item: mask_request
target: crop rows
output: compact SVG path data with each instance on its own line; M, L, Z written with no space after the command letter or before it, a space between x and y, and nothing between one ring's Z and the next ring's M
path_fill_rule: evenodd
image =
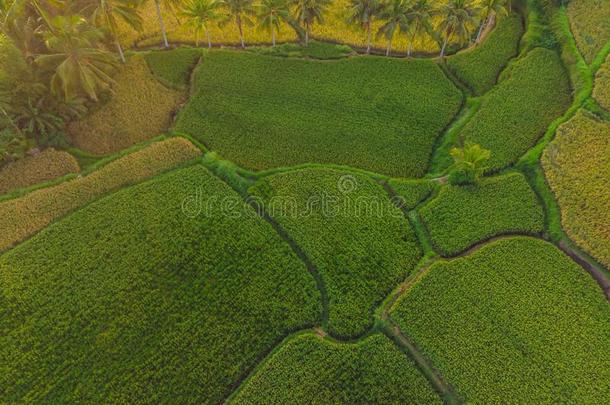
M252 376L233 399L236 404L274 403L279 404L333 404L338 403L351 404L358 403L385 404L389 403L422 404L443 403L408 357L383 335L377 334L353 344L342 344L307 333L298 335L287 342Z
M424 278L410 289L393 307L391 314L403 331L415 341L443 376L448 379L466 403L538 403L571 402L598 404L610 401L608 386L610 379L610 332L608 322L610 304L587 273L550 243L527 237L513 237L492 242L467 257L435 263Z
M195 48L180 48L169 51L155 52L147 53L144 57L149 68L152 72L156 79L168 87L173 89L182 90L186 88L189 82L190 74L195 65L202 55L202 51Z
M197 69L196 91L180 114L175 130L191 134L224 157L246 168L257 170L313 162L349 165L394 176L419 177L425 173L436 138L457 112L461 103L461 93L444 75L440 68L431 60L399 60L376 57L357 57L330 62L320 62L286 58L282 59L255 54L229 51L210 51Z
M202 154L191 143L181 138L173 138L165 141L154 143L143 149L115 160L86 176L73 179L54 186L33 191L21 197L0 203L0 227L3 231L0 235L0 251L4 250L19 242L48 225L56 219L72 211L109 192L153 176L161 172L193 159Z
M392 179L388 181L389 185L397 195L398 201L402 207L410 210L415 208L419 204L427 199L437 188L437 182L426 180Z
M581 52L588 63L591 63L597 54L607 42L610 38L610 3L606 0L575 0L568 3L567 10L572 31Z
M610 123L599 120L581 109L571 120L559 127L555 138L545 151L542 160L545 175L558 201L561 211L562 227L571 239L610 269L610 192L610 179L608 175L610 171Z
M464 141L478 144L487 149L491 150L490 171L501 169L513 163L535 144L553 120L560 116L570 103L570 89L569 80L558 56L554 51L542 48L535 48L504 72L498 85L485 97L479 110L466 125L460 135Z
M536 234L542 232L544 225L544 214L536 196L529 186L523 175L516 173L485 179L479 185L465 186L444 186L436 197L422 208L420 213L435 248L444 256L452 256L481 241L500 234L515 233Z
M610 54L605 62L598 71L596 75L595 82L595 86L593 92L593 96L598 103L610 113Z
M59 151L49 148L37 155L23 158L4 167L0 171L0 194L4 194L14 189L23 188L72 173L76 173L80 171L78 163L74 157L68 153L63 151Z
M271 215L280 223L308 255L317 268L325 284L329 301L329 330L334 336L353 337L362 334L372 325L373 310L397 284L403 280L414 267L421 255L414 233L399 209L394 206L381 186L370 179L329 169L307 169L270 176L260 181L250 189L250 193L262 201Z
M93 154L103 155L113 153L145 140L150 139L167 131L170 124L171 114L176 108L183 96L177 91L169 89L155 79L141 55L136 55L131 57L121 73L114 78L116 82L112 98L96 110L81 120L72 122L68 127L68 131L75 146Z
M233 206L229 215L222 210L223 197L242 201L228 186L218 180L200 165L194 165L120 191L90 205L46 229L35 237L0 257L0 397L3 402L94 403L219 403L246 372L256 364L261 356L290 332L319 323L320 292L304 266L267 223L244 204ZM198 213L194 204L185 212L184 201L196 202L206 209Z
M517 13L500 20L495 28L480 45L447 58L447 65L455 75L472 89L476 95L481 95L487 92L494 86L500 72L508 62L512 58L518 53L519 41L523 32L521 17Z

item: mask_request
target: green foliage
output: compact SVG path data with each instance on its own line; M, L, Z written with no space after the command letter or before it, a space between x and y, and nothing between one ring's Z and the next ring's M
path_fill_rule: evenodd
M224 157L244 167L255 170L314 162L343 164L391 175L406 177L418 177L424 174L437 136L458 111L461 95L432 60L400 60L376 57L357 57L326 63L287 58L281 59L252 54L227 51L210 51L197 69L194 95L179 116L175 130L191 134Z
M549 24L549 22L544 10L539 0L522 0L526 4L527 14L527 21L526 25L527 29L522 38L521 51L522 53L526 53L535 48L538 47L554 50L558 48L559 44L555 35Z
M447 63L453 74L472 89L476 95L482 95L491 89L496 82L500 72L512 57L517 55L519 40L523 32L523 26L519 15L515 14L499 20L495 28L481 44L468 50L449 57Z
M451 384L466 403L502 403L508 399L515 403L551 403L559 401L597 404L610 401L607 383L610 379L610 335L608 325L610 306L593 279L580 267L550 243L527 237L513 237L492 242L466 257L433 264L426 275L394 304L391 315Z
M417 180L395 179L391 179L387 182L397 195L402 206L410 210L415 208L419 204L428 198L434 191L437 187L438 182L427 180Z
M581 109L572 119L559 127L555 138L545 150L541 160L546 178L561 208L561 223L568 236L578 245L602 263L605 267L610 268L610 199L610 177L610 123L598 119Z
M315 41L309 41L307 45L303 45L295 43L287 43L272 47L251 47L247 50L257 53L265 55L284 57L309 58L322 60L337 59L341 59L353 54L353 50L349 46Z
M385 336L378 334L355 343L343 344L308 333L295 336L281 346L256 372L244 385L233 399L235 403L251 404L270 403L312 404L357 403L381 404L386 403L420 404L443 403L409 358L402 352Z
M170 403L178 398L185 403L220 403L240 377L256 364L259 357L291 331L314 325L318 321L320 295L305 267L266 222L245 205L239 196L200 165L195 165L120 191L85 208L48 228L32 239L0 257L0 356L2 367L0 375L0 398L3 403L21 401L67 403L86 401L96 403ZM225 213L222 203L228 199L241 202Z
M148 52L144 57L149 68L157 79L167 87L179 90L185 90L189 83L191 71L202 56L201 50L194 48L179 48L169 51Z
M517 173L486 179L476 186L444 186L436 198L422 208L420 212L434 246L444 256L452 256L481 241L500 234L515 233L540 233L544 226L544 213L535 195L522 175Z
M44 228L53 221L73 211L110 192L143 180L194 159L200 155L200 151L187 141L181 138L173 138L168 140L154 143L147 147L114 160L86 176L73 179L54 186L33 191L18 198L0 203L0 227L3 231L0 235L0 251L7 249Z
M22 133L15 131L10 128L0 129L0 167L6 164L20 159L24 157L28 149L33 146L31 141L25 138Z
M413 232L402 213L390 200L382 186L367 177L330 169L304 169L270 176L261 180L250 189L251 194L261 199L268 212L278 221L315 264L325 284L329 300L328 331L336 336L353 337L364 333L372 324L373 310L397 284L403 280L414 267L422 254Z
M535 144L551 122L567 108L570 102L570 91L569 80L556 52L541 48L536 48L514 64L498 86L487 95L478 111L463 129L461 135L464 141L479 144L484 148L491 150L491 158L489 164L489 171L496 171L514 163L530 148Z
M450 154L454 160L453 171L450 176L449 179L452 184L474 184L478 182L480 177L488 167L487 163L491 156L491 152L481 147L477 144L468 144L462 148L453 148L450 150ZM457 176L458 182L454 174L460 174Z

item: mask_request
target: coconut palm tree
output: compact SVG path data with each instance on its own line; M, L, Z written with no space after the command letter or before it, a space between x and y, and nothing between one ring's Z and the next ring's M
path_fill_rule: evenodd
M410 32L411 36L409 41L408 50L408 56L410 57L412 52L412 48L415 38L431 31L430 23L433 13L433 9L428 0L419 0L412 5L410 11L407 16L410 22Z
M480 17L482 20L477 34L476 41L477 45L480 42L481 36L485 28L493 23L496 16L508 15L508 11L507 4L506 0L483 0L480 10Z
M314 23L323 24L324 22L324 14L327 8L330 4L332 0L295 0L294 4L295 6L295 18L305 29L305 45L308 44L311 33L311 28Z
M36 58L36 63L42 71L51 73L51 90L56 94L68 98L78 94L84 94L94 101L98 100L97 94L102 90L108 89L113 82L111 75L117 63L114 55L94 46L105 36L101 30L90 26L81 15L54 17L51 21L53 29L44 33L45 43L49 54L41 55Z
M476 183L487 168L487 162L491 156L491 152L477 144L467 144L462 148L451 148L450 153L454 160L453 168L463 174L459 177L464 177L474 183Z
M253 23L250 17L256 14L256 11L253 5L253 0L225 0L225 6L227 7L229 19L234 19L239 32L241 47L245 49L245 44L243 30L243 24L246 24L250 26L254 24Z
M353 25L359 24L366 32L367 40L367 46L366 53L370 54L371 44L372 22L378 16L382 9L382 6L379 0L351 0L348 12L347 23Z
M410 2L407 0L392 0L380 13L379 18L385 22L378 30L377 37L385 37L387 41L386 57L390 55L392 46L392 41L396 32L399 31L402 33L408 33L410 26L410 22L407 14L410 12Z
M446 47L450 38L454 36L457 37L459 44L462 44L471 38L470 28L476 24L476 10L470 0L451 0L446 4L442 5L439 9L438 12L441 17L441 22L438 28L442 36L443 42L440 54L441 58L445 56Z
M186 4L181 11L180 14L187 19L189 25L193 27L195 31L195 38L196 46L199 46L199 39L202 29L205 33L209 49L212 45L209 33L209 24L220 19L223 16L218 12L223 3L219 0L192 0Z
M271 31L272 39L272 46L276 46L276 31L279 31L281 24L285 22L289 22L291 19L289 8L289 4L287 0L261 0L261 1L258 7L258 14L259 24L262 29L266 29Z
M162 12L162 7L167 9L175 15L175 10L180 4L182 0L154 0L156 12L162 36L163 41L163 45L165 48L169 48L169 44L164 20Z
M105 27L109 31L111 38L115 44L121 61L125 64L125 56L120 42L118 38L118 18L135 30L139 32L142 28L142 20L138 10L139 2L135 0L96 0L95 6L91 13L91 21L99 27Z

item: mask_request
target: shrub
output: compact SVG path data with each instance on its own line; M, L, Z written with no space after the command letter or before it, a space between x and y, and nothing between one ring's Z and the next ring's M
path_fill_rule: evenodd
M403 280L415 266L421 255L414 233L400 210L393 205L383 187L367 177L330 169L304 169L270 176L262 179L250 189L250 193L261 200L269 212L283 227L310 258L321 276L328 294L328 329L334 336L353 337L364 333L373 323L373 310L399 282Z
M4 194L13 189L22 188L63 176L70 173L76 173L80 171L78 163L74 157L68 153L63 151L59 151L49 148L37 155L26 157L10 164L0 170L0 194Z
M248 48L249 51L272 56L291 57L308 58L324 60L333 59L338 59L346 57L353 53L353 51L349 46L315 41L310 41L307 46L302 45L295 43L287 43L279 45L275 47L260 47Z
M182 90L186 89L190 79L190 75L192 70L202 56L202 50L195 48L179 48L169 51L159 51L146 53L144 58L153 74L159 81L168 87L173 89Z
M610 209L610 180L608 176L610 169L610 123L599 120L581 109L572 119L560 126L555 138L543 153L542 162L546 178L560 206L562 227L570 238L608 268L610 268Z
M93 172L86 176L67 181L52 187L36 190L21 197L0 203L0 227L3 231L0 235L0 251L7 249L43 228L58 218L92 201L109 192L150 177L175 166L193 159L200 155L200 151L187 141L181 138L173 138L162 142L154 143L144 149L122 157Z
M520 37L524 33L520 15L514 14L500 20L493 31L489 35L486 40L476 47L464 51L452 56L447 59L447 65L456 76L470 87L476 95L482 95L491 89L497 81L498 76L510 59L517 55Z
M287 58L282 59L249 53L226 51L211 51L203 60L196 73L196 91L180 114L175 129L190 134L226 158L246 168L256 170L314 162L350 165L395 176L418 177L424 175L436 138L460 108L461 93L444 75L441 69L431 60L402 60L374 57L357 57L330 62L321 62Z
M320 295L305 267L267 223L245 205L239 196L200 165L194 165L120 191L94 203L46 229L35 237L0 257L0 355L2 370L0 377L0 401L11 403L21 402L162 403L220 403L242 376L256 364L259 357L292 331L317 324L320 310ZM225 200L239 201L227 215L222 206ZM185 201L192 201L191 210L183 210Z
M420 213L434 245L444 257L454 255L481 241L500 234L515 233L540 233L544 226L544 213L534 193L523 176L519 172L506 175L485 179L478 185L461 187L448 185L442 188L438 195L421 209Z
M593 92L593 96L600 106L610 112L610 54L606 60L606 61L598 71L596 75L595 82L595 86Z
M414 209L419 204L427 199L434 191L437 187L437 183L429 180L417 180L395 179L391 179L387 182L397 195L402 206L409 210Z
M377 334L356 343L339 343L307 333L295 336L281 346L242 387L234 398L235 403L253 404L260 403L322 404L339 403L362 403L377 404L386 403L421 404L442 403L437 393L432 390L428 383L408 357L383 335Z
M496 171L516 162L525 152L535 144L551 122L567 108L570 102L570 88L568 79L557 54L553 51L541 48L536 48L514 64L499 85L487 95L478 111L462 130L461 136L465 142L480 144L483 148L491 150L491 157L488 171Z
M610 36L610 3L606 0L578 0L569 2L567 9L571 27L579 48L585 59L589 64L593 61L596 55L606 44Z
M9 163L22 159L30 148L34 146L34 142L26 137L21 133L9 128L0 129L0 168Z
M131 58L117 77L113 97L104 105L83 119L72 123L68 127L68 131L72 140L77 147L98 155L102 155L115 152L165 132L169 127L171 120L171 115L183 97L181 93L167 88L154 79L141 55L136 55Z
M391 316L456 390L465 403L503 403L509 398L513 403L551 403L555 402L606 403L610 400L607 383L610 379L610 335L608 331L608 316L610 305L595 282L586 272L550 243L527 237L514 237L491 242L467 257L434 263L425 276L408 290L392 308Z

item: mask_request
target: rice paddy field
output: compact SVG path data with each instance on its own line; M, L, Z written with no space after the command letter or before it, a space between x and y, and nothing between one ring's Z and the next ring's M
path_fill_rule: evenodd
M416 35L409 58L406 28L397 28L390 55L385 57L386 38L373 35L374 55L367 55L364 25L346 24L348 0L328 4L323 24L316 20L309 44L298 41L295 30L283 23L273 47L268 30L244 23L246 48L241 50L235 20L210 25L211 49L202 30L197 47L191 20L178 10L184 3L145 2L140 9L144 29L137 33L121 20L116 31L127 60L112 65L110 89L82 104L86 113L69 115L66 111L78 100L54 93L73 89L56 85L66 77L40 68L66 54L73 80L103 78L99 63L111 46L86 47L84 64L69 65L83 53L69 53L94 37L81 20L53 18L54 31L44 31L48 49L64 46L47 60L13 39L15 26L6 26L0 48L0 403L219 404L610 404L610 110L609 106L610 8L601 0L515 0L482 19L482 9L470 9L476 18L461 27L469 37L459 42L457 26L445 31L448 0L434 0L429 34ZM65 134L47 126L46 103L56 106ZM171 47L163 50L155 6L160 4ZM46 94L37 104L19 99L31 87ZM438 56L445 32L451 32L445 57ZM373 34L388 20L375 13ZM27 82L48 77L48 89ZM50 145L50 133L63 140Z

